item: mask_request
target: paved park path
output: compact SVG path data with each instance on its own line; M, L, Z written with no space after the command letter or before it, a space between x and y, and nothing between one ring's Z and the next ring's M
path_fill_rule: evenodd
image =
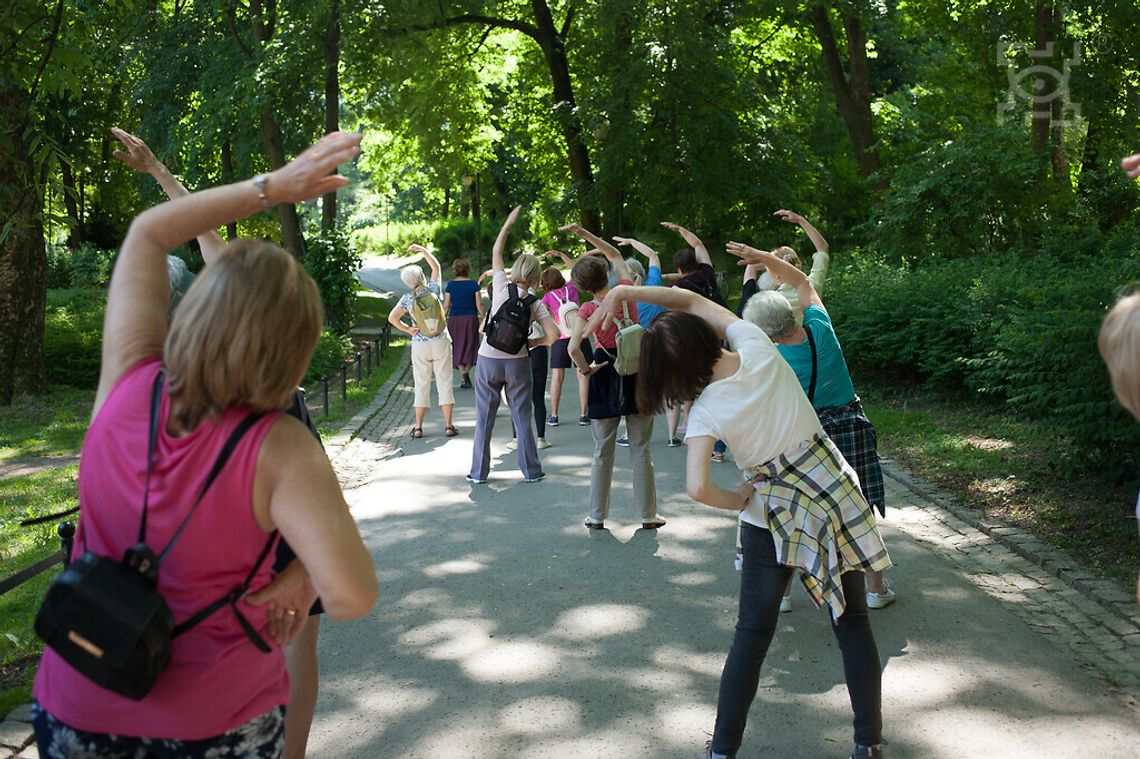
M660 425L653 450L661 514L669 523L657 533L636 529L625 450L619 448L609 530L591 533L584 528L592 443L589 429L574 424L572 385L562 417L572 422L547 430L553 447L541 453L548 479L535 485L522 483L504 408L496 425L490 483L474 487L466 483L473 437L473 392L456 390L459 438L444 438L437 409L429 411L423 439L411 440L411 373L401 368L366 412L329 449L382 581L380 599L370 618L321 629L322 688L309 749L321 757L488 758L690 757L703 745L714 719L717 683L734 624L738 577L733 567L735 517L694 503L683 493L684 448L668 448ZM882 528L896 566L887 574L900 600L872 616L883 666L885 737L890 758L1140 757L1140 614L1126 590L1076 571L1066 556L1015 530L985 522L888 461L888 516ZM770 650L740 757L846 757L850 749L850 712L837 650L825 612L813 609L800 588ZM717 480L728 485L738 476L734 464L713 465Z

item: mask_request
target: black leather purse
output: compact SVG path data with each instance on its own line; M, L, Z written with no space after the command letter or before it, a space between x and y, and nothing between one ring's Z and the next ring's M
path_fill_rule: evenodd
M271 649L235 605L244 594L277 537L273 532L243 584L176 626L173 615L157 587L159 568L245 433L261 417L251 413L234 429L218 456L194 504L162 552L157 555L146 545L149 484L157 438L163 372L159 372L154 384L151 403L146 484L137 545L127 550L121 561L87 551L54 579L36 616L35 633L66 662L97 685L137 701L146 696L169 663L172 639L192 628L225 605L232 606L245 633L261 651L268 653Z

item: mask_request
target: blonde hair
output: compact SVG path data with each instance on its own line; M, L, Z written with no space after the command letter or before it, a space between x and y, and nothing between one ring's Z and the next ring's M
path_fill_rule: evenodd
M1098 349L1107 366L1116 397L1123 407L1140 421L1140 291L1120 298L1104 319L1098 338Z
M426 279L423 271L418 265L414 265L405 266L400 272L401 279L406 286L413 290L426 284Z
M529 288L535 288L539 283L542 271L541 265L538 259L532 254L524 253L518 256L511 267L511 280Z
M793 265L802 270L803 268L801 261L795 250L788 246L780 246L772 251L773 255Z
M205 417L216 418L228 408L244 405L259 414L286 408L307 367L322 327L321 299L316 284L289 253L272 244L255 240L238 240L228 245L215 263L210 264L194 282L174 314L163 352L169 394L176 403L176 421L186 431L194 429Z

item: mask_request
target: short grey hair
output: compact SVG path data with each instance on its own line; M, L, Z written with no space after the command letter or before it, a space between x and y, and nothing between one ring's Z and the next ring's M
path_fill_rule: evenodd
M759 327L767 335L773 340L778 340L788 335L794 328L796 324L795 316L791 304L784 295L776 291L763 291L750 298L744 310L743 318Z
M646 274L645 269L641 262L633 257L631 257L624 260L631 273L634 282L639 285L644 283Z
M169 283L172 296L182 294L181 289L184 280L188 272L188 267L184 260L177 256L172 255L168 255L167 258Z
M400 270L400 275L401 279L405 285L411 289L415 289L422 286L427 282L423 271L418 265L409 265Z

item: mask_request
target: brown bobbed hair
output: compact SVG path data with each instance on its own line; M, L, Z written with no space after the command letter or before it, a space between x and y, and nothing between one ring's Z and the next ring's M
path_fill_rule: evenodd
M543 271L541 278L541 286L544 291L549 292L565 287L565 280L562 274L557 268L551 267Z
M459 258L454 261L452 265L453 272L456 276L465 278L470 276L471 267L469 261L463 258Z
M674 268L680 273L685 274L695 271L698 267L698 262L695 252L690 248L682 248L675 253L672 260Z
M651 415L663 411L667 405L677 405L695 399L711 381L714 365L721 355L721 340L708 322L698 316L678 311L667 311L658 316L642 336L637 386L637 406L639 413Z
M195 281L175 311L165 343L164 356L169 396L176 402L176 420L183 430L193 430L205 418L217 418L230 407L247 406L257 414L286 409L310 361L322 327L322 304L316 284L291 255L275 245L263 241L242 239L229 244Z
M578 290L593 294L607 286L609 271L608 261L604 258L592 255L583 257L576 261L571 271L571 279Z

